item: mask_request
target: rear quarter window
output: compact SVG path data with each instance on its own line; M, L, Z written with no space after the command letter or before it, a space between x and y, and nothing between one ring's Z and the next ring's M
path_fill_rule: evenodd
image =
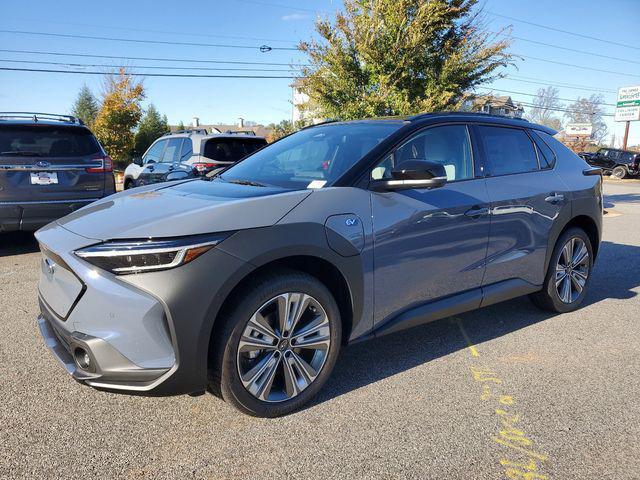
M9 156L14 155L44 157L80 157L89 156L101 153L101 147L91 132L87 128L36 125L30 126L6 125L0 127L0 156Z

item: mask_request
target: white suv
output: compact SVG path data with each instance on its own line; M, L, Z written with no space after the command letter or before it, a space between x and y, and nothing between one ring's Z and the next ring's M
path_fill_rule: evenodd
M258 150L267 144L265 138L256 136L251 131L217 133L208 134L205 129L196 129L192 130L183 130L165 135L157 140L150 146L142 157L135 158L133 163L126 167L124 178L124 189L132 187L165 181L170 173L177 170L185 171L190 174L203 176L211 172L228 166Z

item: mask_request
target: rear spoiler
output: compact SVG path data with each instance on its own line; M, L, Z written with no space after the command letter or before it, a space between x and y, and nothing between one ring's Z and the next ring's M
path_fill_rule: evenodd
M582 174L586 176L592 176L597 175L602 176L603 174L603 169L594 167L592 168L583 169Z

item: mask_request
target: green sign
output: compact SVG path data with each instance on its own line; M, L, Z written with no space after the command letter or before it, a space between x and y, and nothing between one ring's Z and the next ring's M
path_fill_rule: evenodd
M636 99L638 100L632 100L618 101L616 106L619 107L627 107L640 106L640 99Z

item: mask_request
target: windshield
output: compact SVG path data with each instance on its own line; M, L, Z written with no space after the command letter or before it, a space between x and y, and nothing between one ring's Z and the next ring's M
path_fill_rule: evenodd
M310 187L319 188L325 185L329 185L345 172L379 143L403 125L403 121L376 121L330 124L302 130L266 147L225 171L221 176L222 180L274 186L290 189L304 189Z

